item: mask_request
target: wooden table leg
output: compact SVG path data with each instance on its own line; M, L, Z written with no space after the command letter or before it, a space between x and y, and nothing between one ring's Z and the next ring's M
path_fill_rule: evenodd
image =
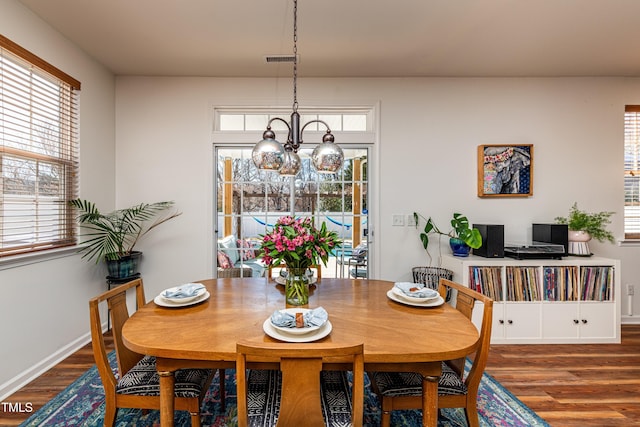
M160 419L161 427L174 427L174 390L175 380L174 371L164 370L158 370L159 377L160 389Z
M423 416L423 427L436 427L438 418L438 384L439 378L436 376L423 376L422 387L423 385L423 398L422 402Z

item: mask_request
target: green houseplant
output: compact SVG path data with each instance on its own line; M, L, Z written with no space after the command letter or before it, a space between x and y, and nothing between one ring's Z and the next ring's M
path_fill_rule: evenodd
M137 273L138 264L141 253L133 250L136 244L147 233L161 224L180 215L182 212L173 212L160 217L160 214L173 206L175 202L167 201L148 204L144 203L104 214L100 212L94 203L84 199L76 199L69 202L78 212L77 221L87 232L80 252L84 252L83 258L95 259L96 263L102 260L106 261L110 276L116 278L130 277Z
M450 240L450 244L455 255L459 256L467 256L469 248L478 249L482 244L482 239L479 230L471 227L467 217L459 213L454 213L450 223L452 228L449 232L444 232L439 229L431 217L427 218L416 212L413 213L416 228L418 228L420 219L426 221L423 229L419 236L425 250L428 254L429 234L433 233L442 236L447 236ZM466 255L464 253L464 246L466 246ZM455 248L459 248L462 252L458 252Z
M605 211L594 213L590 213L579 209L577 203L578 202L574 202L567 217L556 217L555 222L561 224L567 224L570 231L581 232L587 233L592 238L601 242L608 241L614 244L615 240L613 234L607 230L607 225L611 223L610 218L615 212Z

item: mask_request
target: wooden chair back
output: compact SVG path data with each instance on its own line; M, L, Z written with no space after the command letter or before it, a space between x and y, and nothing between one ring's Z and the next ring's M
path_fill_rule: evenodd
M160 400L157 394L146 394L142 392L138 394L133 394L116 392L117 388L117 380L112 370L108 360L103 330L103 322L100 315L101 306L107 305L110 315L119 376L127 374L145 356L131 350L125 346L122 337L122 329L126 320L130 317L127 305L127 295L135 293L135 306L138 311L145 303L145 297L142 279L139 278L118 286L94 298L89 301L90 321L93 351L96 363L105 391L105 403L104 426L111 426L115 424L117 409L121 407L129 408L160 409ZM175 410L187 410L191 415L191 425L197 427L201 426L200 417L200 408L202 400L214 374L208 374L208 378L204 382L200 396L190 397L175 396ZM224 407L224 388L221 386L221 403Z
M122 340L122 328L125 322L129 317L129 311L126 303L127 291L135 289L136 310L145 305L145 298L142 280L138 278L114 288L89 300L90 322L92 341L92 346L97 367L105 388L105 392L109 391L115 394L116 379L109 364L103 332L103 324L100 312L101 303L106 302L111 318L112 331L118 366L118 372L127 372L144 356L127 349Z
M475 401L480 382L485 369L488 357L490 345L492 324L493 303L492 299L465 286L440 277L439 288L439 293L444 298L448 289L455 290L455 295L454 299L456 309L471 320L474 307L476 302L481 302L483 307L482 323L480 328L478 345L472 358L472 366L465 380L468 391L467 395L473 397L475 406ZM460 359L447 362L460 376L463 376L465 359ZM445 395L438 400L446 399Z
M238 423L239 427L246 427L248 423L247 394L247 378L246 374L247 360L256 362L278 360L282 374L282 394L277 426L324 426L320 398L320 375L324 361L330 358L335 361L350 360L353 373L352 404L352 426L361 427L363 422L364 384L363 344L337 347L328 342L326 346L297 345L290 343L260 343L238 342L236 367L237 379Z

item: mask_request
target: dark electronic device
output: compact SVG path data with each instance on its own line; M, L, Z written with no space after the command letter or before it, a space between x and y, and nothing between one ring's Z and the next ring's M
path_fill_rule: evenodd
M473 249L473 254L483 257L490 258L504 258L504 225L490 224L474 224L472 227L478 229L482 237L482 246L477 249Z
M564 255L568 254L568 224L532 224L532 241L535 242L550 243L563 246L564 250Z
M505 245L505 256L521 260L530 259L562 259L566 254L562 245L556 245L558 244L533 242L533 244L517 244L509 243Z

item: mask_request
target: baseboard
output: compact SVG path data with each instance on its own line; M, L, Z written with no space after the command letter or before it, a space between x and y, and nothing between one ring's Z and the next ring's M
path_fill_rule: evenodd
M5 383L0 385L0 402L4 401L14 393L38 377L57 364L77 351L91 341L91 334L88 332L48 357L42 360L31 368L21 373Z
M640 316L637 315L633 316L625 315L627 316L622 315L624 316L621 316L621 323L622 325L629 324L634 324L632 325L640 324Z

